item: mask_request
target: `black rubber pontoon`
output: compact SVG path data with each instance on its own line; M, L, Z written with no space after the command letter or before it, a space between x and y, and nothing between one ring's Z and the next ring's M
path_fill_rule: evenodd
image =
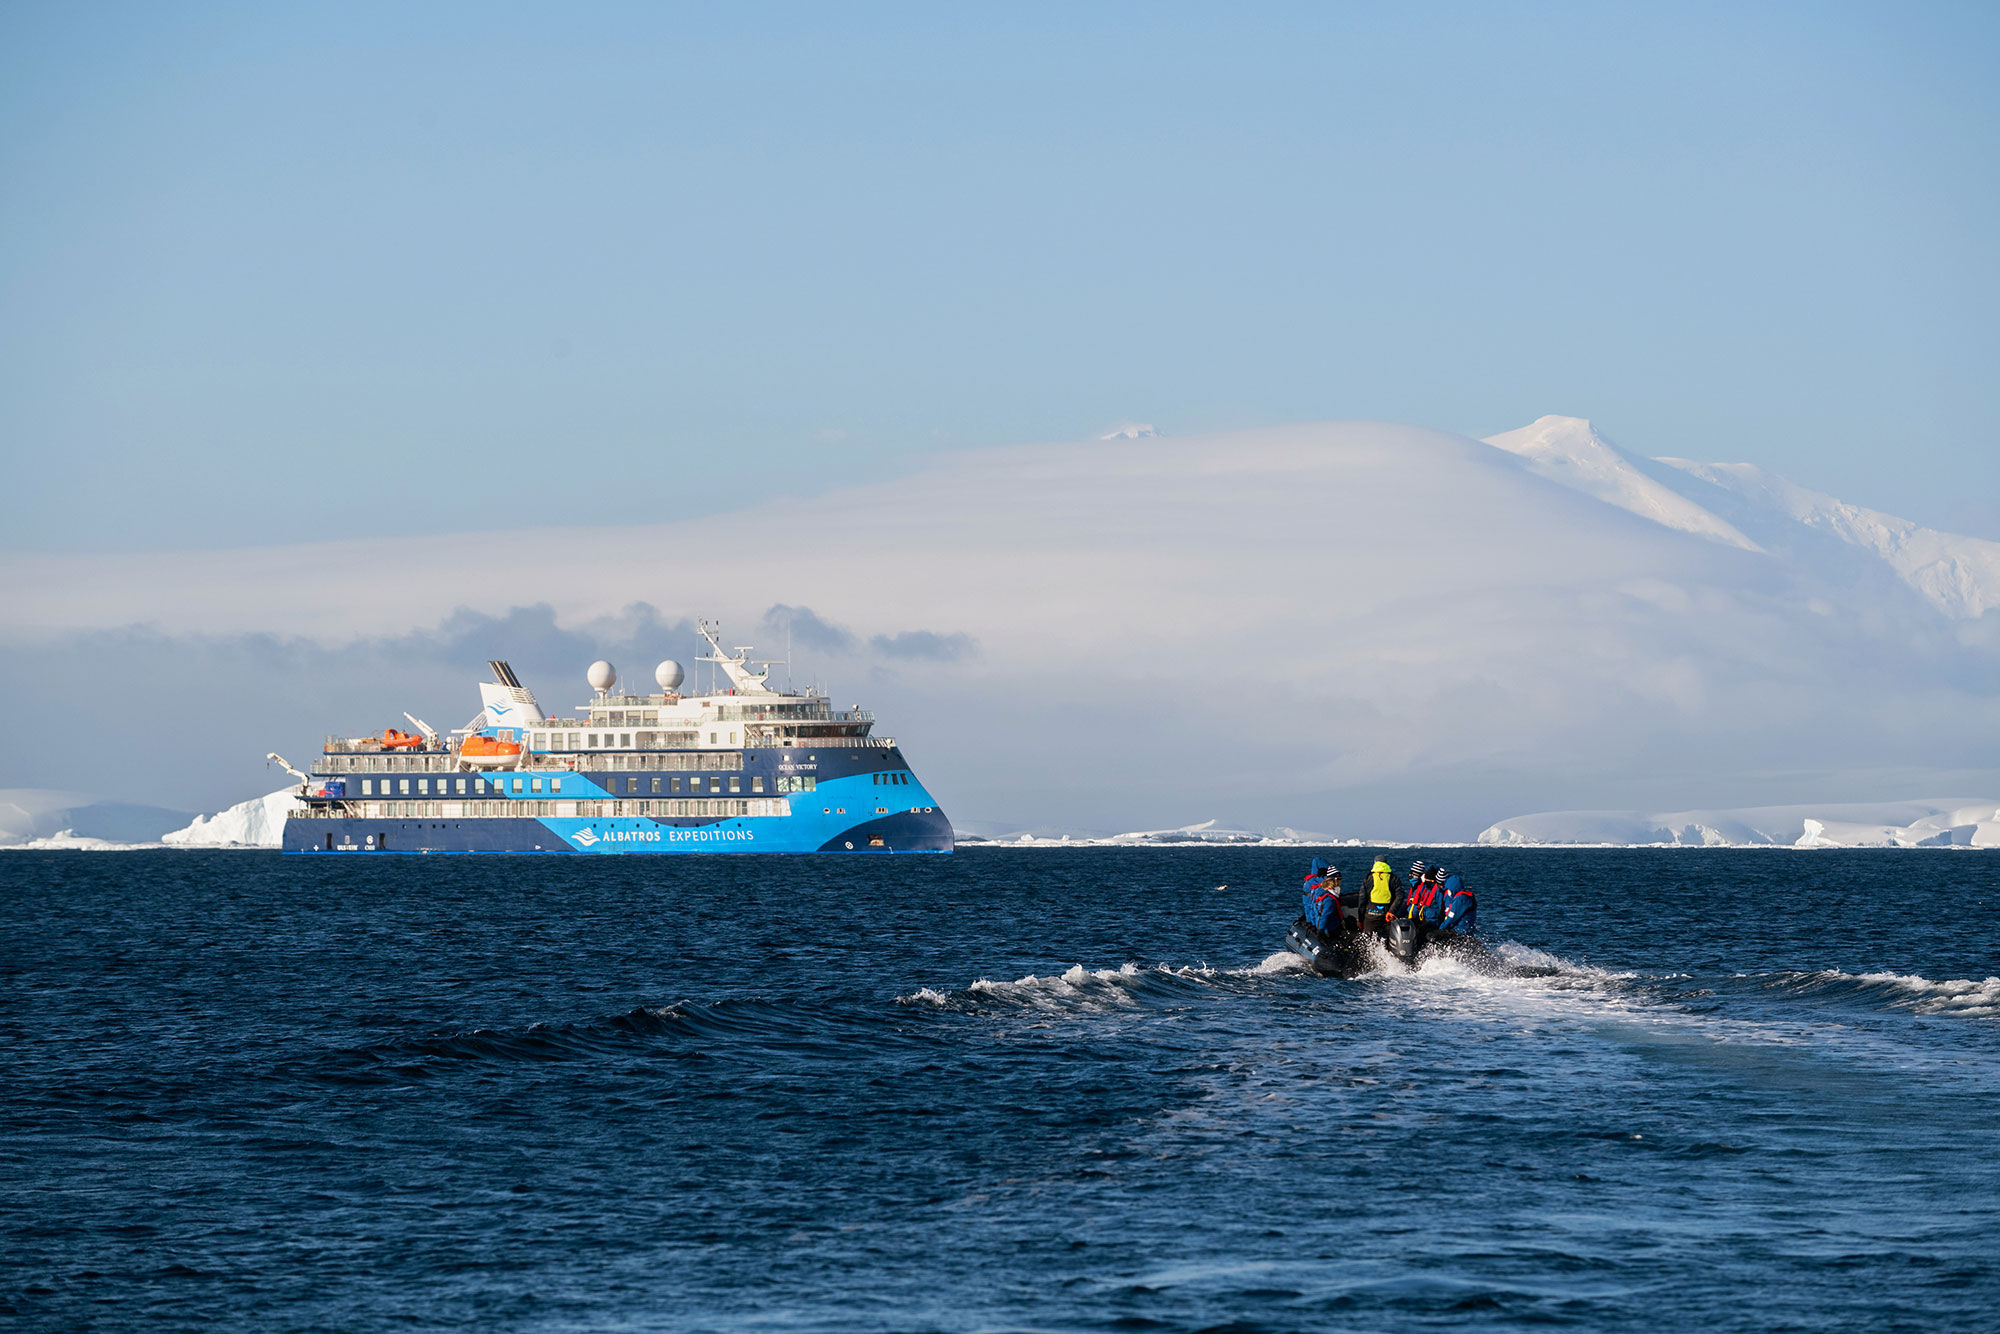
M1294 922L1287 935L1287 948L1304 958L1320 975L1352 978L1373 970L1379 958L1370 942L1379 942L1383 952L1411 967L1428 955L1451 954L1474 962L1489 957L1476 938L1437 930L1427 924L1400 917L1391 919L1381 931L1324 933L1302 917Z

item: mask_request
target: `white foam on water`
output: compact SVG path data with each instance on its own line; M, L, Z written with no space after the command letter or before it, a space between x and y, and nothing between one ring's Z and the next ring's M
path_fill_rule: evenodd
M1012 981L976 980L966 989L969 994L1027 1004L1035 1008L1048 1010L1123 1007L1135 1004L1129 989L1142 978L1142 969L1129 962L1118 968L1090 970L1075 964L1060 975L1042 976L1032 974Z
M945 993L929 987L921 987L912 994L896 997L897 1003L908 1005L928 1005L940 1008L949 1002L949 996Z
M1275 952L1256 965L1246 969L1234 970L1237 975L1252 976L1270 976L1307 971L1309 966L1304 958L1288 950Z
M1881 972L1851 974L1835 970L1823 970L1806 976L1829 983L1853 983L1888 993L1890 1005L1923 1014L1944 1014L1971 1017L2000 1017L2000 977L1991 976L1982 980L1964 979L1934 980L1915 975Z

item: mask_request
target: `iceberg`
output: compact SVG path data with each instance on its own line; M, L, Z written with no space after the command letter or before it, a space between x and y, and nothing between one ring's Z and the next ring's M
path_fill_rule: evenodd
M161 842L177 847L228 847L273 848L281 846L284 823L289 814L301 809L295 785L236 804L213 815L196 817L184 827L164 834Z

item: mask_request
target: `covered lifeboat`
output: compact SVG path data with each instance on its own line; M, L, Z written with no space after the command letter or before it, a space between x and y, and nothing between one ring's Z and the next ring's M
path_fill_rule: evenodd
M523 753L523 747L517 739L514 729L496 729L467 735L461 745L458 756L461 762L472 768L490 768L511 767L519 763Z

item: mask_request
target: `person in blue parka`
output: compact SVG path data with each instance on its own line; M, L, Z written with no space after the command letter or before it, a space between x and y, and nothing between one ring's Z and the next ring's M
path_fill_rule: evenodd
M1443 904L1442 916L1438 923L1439 929L1469 936L1476 934L1476 900L1474 894L1465 884L1463 876L1455 872L1447 872L1442 880L1440 898Z
M1331 933L1340 930L1340 902L1341 876L1338 869L1315 857L1304 880L1302 894L1303 914L1308 923L1321 932Z

